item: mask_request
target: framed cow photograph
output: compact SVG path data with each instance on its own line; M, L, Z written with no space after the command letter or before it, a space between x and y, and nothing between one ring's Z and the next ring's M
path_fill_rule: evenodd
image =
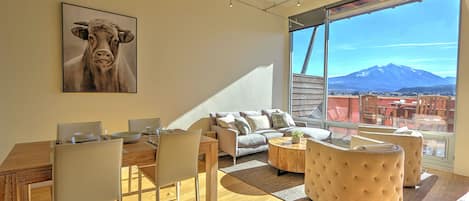
M133 93L137 93L137 18L128 16L84 7L66 3L62 3L62 25L63 77L63 92L112 92Z

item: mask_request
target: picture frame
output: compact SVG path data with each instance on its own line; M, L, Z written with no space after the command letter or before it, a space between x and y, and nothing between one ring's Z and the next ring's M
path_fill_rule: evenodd
M63 71L62 88L62 92L99 92L122 93L137 93L137 18L125 15L62 2L61 4L62 18L62 73Z

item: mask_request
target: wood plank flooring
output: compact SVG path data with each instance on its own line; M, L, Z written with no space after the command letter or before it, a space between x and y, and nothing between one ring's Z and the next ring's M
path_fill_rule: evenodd
M219 171L218 172L218 200L223 201L250 200L248 201L278 201L279 199L243 182L236 178ZM469 177L466 177L436 170L429 170L427 171L438 176L439 178L431 190L424 199L424 201L454 201L461 197L469 191ZM195 200L194 183L194 179L182 181L181 190L181 201L191 201ZM50 187L45 187L32 190L32 201L51 201L51 191ZM175 200L175 187L168 187L161 190L161 196L162 200ZM201 200L205 200L205 173L200 173L200 184ZM144 193L143 194L142 200L150 201L155 200L155 193L152 191ZM123 182L122 189L124 193L127 192L127 168L123 168ZM134 171L132 181L133 181L132 188L133 192L137 190L137 176L136 171ZM132 195L123 197L123 201L137 201L137 195ZM149 180L143 179L143 188L152 188L153 186Z
M252 186L248 185L236 178L219 171L218 172L218 201L238 200L261 201L278 201L280 200ZM193 179L182 181L181 186L181 201L195 201L194 181ZM51 201L51 187L42 187L44 188L33 189L31 193L31 201ZM176 200L175 191L176 193L175 187L168 187L161 189L161 200ZM199 182L201 196L201 200L205 200L205 173L199 173ZM123 167L122 172L122 192L124 193L128 192L127 185L128 169ZM142 194L142 201L155 201L155 191L151 191ZM132 191L137 191L137 172L133 170L132 183ZM138 199L137 194L129 196L124 196L122 201L137 201ZM143 189L154 187L152 183L145 178L143 181Z

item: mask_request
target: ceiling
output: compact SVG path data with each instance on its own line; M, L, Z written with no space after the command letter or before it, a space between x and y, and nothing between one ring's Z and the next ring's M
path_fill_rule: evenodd
M240 3L244 3L275 14L287 17L305 12L311 10L342 1L343 0L300 0L301 6L297 6L297 0L234 0L232 4Z

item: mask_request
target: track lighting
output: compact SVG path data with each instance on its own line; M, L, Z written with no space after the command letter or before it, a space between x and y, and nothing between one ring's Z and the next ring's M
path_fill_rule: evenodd
M297 0L297 4L296 5L297 7L301 6L300 0Z

